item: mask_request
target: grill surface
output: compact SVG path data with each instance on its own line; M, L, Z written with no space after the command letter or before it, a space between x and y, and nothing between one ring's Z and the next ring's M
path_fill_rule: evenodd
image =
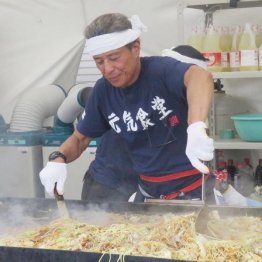
M89 210L103 210L108 212L123 213L127 213L158 214L170 212L177 214L193 212L200 213L203 220L203 231L206 224L206 217L211 210L218 210L220 217L233 216L245 216L249 215L262 217L262 209L254 208L238 208L215 206L210 206L205 209L205 212L199 212L203 209L203 205L184 204L168 204L163 203L159 204L147 203L105 203L91 202L72 200L67 200L66 203L71 214L81 214L81 212L89 212ZM47 223L59 217L55 200L49 199L24 199L0 198L0 222L3 224L8 222L8 226L22 226L29 222L29 218L40 218L45 216L46 220L42 223ZM35 248L27 248L5 247L0 247L0 262L8 262L12 261L21 262L27 261L28 262L66 262L99 261L103 253L98 253L75 251L53 250ZM125 256L125 262L165 262L184 261L182 260L174 260L157 258L130 256ZM119 261L119 255L111 255L105 254L100 262L111 261ZM10 220L10 217L18 217L17 212L21 216L21 220Z

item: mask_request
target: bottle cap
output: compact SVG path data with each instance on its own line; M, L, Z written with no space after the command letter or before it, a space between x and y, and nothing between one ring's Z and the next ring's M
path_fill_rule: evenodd
M219 166L220 168L224 168L226 166L226 162L224 161L219 161Z
M248 158L244 158L245 165L246 164L250 164L250 159Z
M227 162L228 165L233 165L233 160L232 159L228 159Z

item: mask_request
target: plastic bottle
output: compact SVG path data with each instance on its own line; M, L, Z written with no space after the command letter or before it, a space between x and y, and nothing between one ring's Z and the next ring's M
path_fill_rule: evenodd
M229 58L231 49L232 41L232 36L230 35L229 28L226 26L223 26L219 27L219 35L220 33L219 39L219 43L221 51L221 61L222 71L230 71L230 67Z
M253 167L250 162L250 158L246 157L245 159L244 157L244 162L246 166L246 168L248 171L249 176L253 178L254 177L253 168Z
M262 25L255 24L252 28L255 33L256 41L256 45L258 49L261 45L262 43Z
M253 169L250 163L250 162L249 158L245 158L243 162L241 163L240 164L238 170L239 168L240 182L240 187L241 193L245 196L250 196L250 195L254 190L254 182Z
M222 26L220 27L219 28L219 32L220 36L219 37L219 41L220 47L222 51L227 51L231 49L232 41L232 36L230 34L229 27L227 26Z
M247 24L246 22L244 31L241 36L239 44L240 56L240 71L254 71L258 70L258 50L256 46L256 44L255 33L252 31L251 26L248 22Z
M257 186L261 186L262 184L262 159L259 159L258 164L255 171L255 183Z
M238 162L237 165L238 175L237 173L238 178L237 183L237 188L240 194L241 192L241 195L244 191L245 177L246 179L245 174L242 169L243 169L243 164L242 162Z
M231 184L235 184L235 180L237 180L237 169L235 165L234 166L234 162L233 159L228 159L227 162L227 167L226 165L227 170L230 180Z
M234 30L234 32L232 38L232 42L230 54L230 71L239 71L240 64L240 60L239 43L242 32L242 29L240 25L237 25Z
M235 189L238 189L239 187L239 181L238 183L239 176L238 171L234 176L234 178L233 185Z
M252 29L255 33L255 37L256 45L258 49L258 70L262 70L262 26L257 24L253 24L255 25L252 25Z
M191 34L189 38L188 39L187 44L190 45L196 49L201 52L203 51L203 44L204 34L202 26L194 25L191 30Z
M222 61L221 56L221 51L222 51L219 44L219 34L217 30L211 25L207 28L207 30L206 35L203 42L203 54L208 60L209 58L208 66L208 70L212 72L217 72L222 71L222 67L221 62Z
M261 44L258 50L258 54L259 58L258 57L259 61L259 64L258 69L261 70L262 70L262 44Z

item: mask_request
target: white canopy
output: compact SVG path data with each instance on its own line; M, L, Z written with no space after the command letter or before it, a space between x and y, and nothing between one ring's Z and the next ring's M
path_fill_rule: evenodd
M61 85L67 93L71 86L75 84L77 72L85 42L83 32L87 24L100 14L111 12L120 12L130 16L134 14L139 15L144 24L148 26L148 31L142 38L143 54L160 54L162 49L176 45L177 34L175 26L176 20L176 1L172 0L95 0L0 0L0 70L0 112L8 123L16 103L23 94L34 88L40 88L50 84L54 84Z

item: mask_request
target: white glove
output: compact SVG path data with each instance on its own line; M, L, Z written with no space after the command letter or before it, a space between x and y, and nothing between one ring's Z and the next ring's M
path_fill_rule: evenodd
M64 185L67 175L66 163L48 162L47 163L47 164L45 168L40 172L40 179L42 184L45 188L45 190L50 196L54 197L54 191L55 183L57 183L56 188L59 195L63 194Z
M206 133L206 129L207 127L205 123L200 121L192 124L188 126L187 130L188 136L186 150L186 154L192 165L201 172L206 174L209 173L209 168L200 161L209 161L213 159L214 155L214 148L213 139L209 138Z

